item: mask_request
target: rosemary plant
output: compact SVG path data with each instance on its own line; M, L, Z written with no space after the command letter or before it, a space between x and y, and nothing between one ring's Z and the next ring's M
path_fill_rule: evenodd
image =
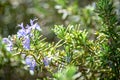
M120 50L119 52L120 46L120 35L118 30L116 29L118 28L117 24L117 20L116 13L114 9L115 9L113 3L113 1L111 0L99 0L97 4L97 11L99 15L102 19L103 23L103 28L105 29L101 31L108 37L106 37L108 41L108 50L106 54L107 54L106 58L108 62L106 62L106 66L104 67L106 67L108 63L112 65L113 66L108 66L110 67L112 72L112 76L108 78L110 79L108 80L112 79L110 80L116 80L120 79Z

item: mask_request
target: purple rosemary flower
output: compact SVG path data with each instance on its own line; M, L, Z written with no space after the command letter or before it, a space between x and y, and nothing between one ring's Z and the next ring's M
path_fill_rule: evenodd
M30 27L32 27L32 29L37 29L35 30L41 31L41 29L39 25L37 24L39 23L36 23Z
M28 56L28 58L27 56L25 60L26 64L30 67L30 70L34 70L35 66L36 66L36 62L35 61L32 57L33 56Z
M31 34L31 32L32 28L28 25L26 27L26 31L27 35Z
M37 20L39 19L33 19L35 20L30 20L31 28L34 29L41 31L41 29L39 25L37 24L39 23L33 23Z
M12 41L11 41L7 38L3 38L3 43L7 45L6 46L7 51L12 51L13 45Z
M26 31L24 29L20 29L17 33L18 38L20 38L26 36Z
M23 23L17 25L22 29L25 29L23 25Z
M21 24L17 25L21 28L17 33L18 38L20 38L26 36L26 32L24 27L23 24L22 22Z
M30 19L30 24L33 25L35 24L33 23L39 19L32 19L34 20Z
M11 42L8 38L3 38L3 43L8 44L12 43Z
M27 50L31 49L30 48L30 38L27 36L25 36L23 42L23 48Z
M51 59L52 58L44 57L43 62L45 66L49 66Z

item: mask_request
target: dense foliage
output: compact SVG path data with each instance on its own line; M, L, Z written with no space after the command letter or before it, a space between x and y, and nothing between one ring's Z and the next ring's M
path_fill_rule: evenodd
M57 3L56 8L58 12L62 13L62 15L63 23L60 22L62 25L55 24L51 31L57 37L56 41L51 42L47 42L45 37L44 39L43 34L43 30L41 26L37 23L39 19L30 19L30 24L22 23L18 25L19 28L16 34L8 36L9 37L4 38L0 38L0 79L5 80L39 80L119 80L120 78L120 32L117 17L114 6L113 5L113 1L111 0L99 0L96 5L97 5L95 10L95 7L86 7L83 9L77 9L80 8L76 5L67 7L66 5L68 2L60 0L53 0L54 3L50 3L54 5ZM77 21L81 23L77 25ZM88 28L88 26L93 28L95 29ZM39 10L39 6L35 6L38 8ZM94 32L90 31L94 29ZM73 3L77 3L77 0L76 1ZM36 1L35 4L37 5ZM43 11L44 13L44 10L40 10ZM81 13L78 12L81 11ZM76 18L81 18L79 19Z

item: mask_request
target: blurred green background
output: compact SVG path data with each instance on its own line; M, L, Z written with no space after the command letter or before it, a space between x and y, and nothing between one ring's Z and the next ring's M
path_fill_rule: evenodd
M94 38L94 36L92 36L92 33L100 28L100 22L99 18L95 12L94 13L95 5L95 0L0 0L0 34L2 37L6 37L9 35L15 34L16 33L18 29L17 25L21 23L22 22L24 22L24 24L29 23L29 20L32 19L36 18L40 19L38 21L40 25L43 30L42 32L44 36L48 38L49 41L53 41L55 38L53 33L51 30L52 27L56 24L61 24L66 26L70 24L80 24L82 25L82 29L87 29L91 34L89 35L93 37L91 38ZM115 3L118 15L119 9L118 11L119 5L119 0L115 0Z

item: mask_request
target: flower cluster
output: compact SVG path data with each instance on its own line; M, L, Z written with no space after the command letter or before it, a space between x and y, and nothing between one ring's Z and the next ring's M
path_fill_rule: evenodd
M33 33L32 35L31 31L37 29L35 30L41 31L41 29L39 25L37 24L39 23L33 23L38 19L33 19L35 20L30 20L30 25L26 24L28 25L25 27L24 27L23 23L19 24L18 26L21 28L17 33L18 38L23 38L23 48L27 50L31 49L30 48L30 37L32 37Z
M35 20L30 20L30 25L27 24L26 26L22 25L24 24L22 23L18 25L20 28L17 33L17 37L16 35L17 40L21 41L24 49L26 50L30 50L30 43L33 36L34 38L34 34L33 34L35 30L41 31L41 29L39 25L37 25L39 24L34 22L38 19L33 19ZM34 70L35 66L36 66L36 62L32 56L27 56L25 60L26 64L30 67L30 70ZM12 39L7 38L3 38L3 43L5 44L7 51L12 51L13 49L13 45L14 41L13 43Z
M36 30L41 31L41 29L39 25L37 24L39 23L33 23L38 19L33 19L35 20L30 20L30 25L26 24L28 25L26 27L24 27L22 22L20 25L17 25L22 28L17 32L17 34L18 38L22 38L23 40L22 45L23 43L23 48L27 50L31 49L30 48L30 38L33 37L32 30ZM34 58L31 57L33 56L30 56L26 57L26 61L25 59L26 64L30 67L30 70L34 70L35 66L36 66L36 62L35 62Z

